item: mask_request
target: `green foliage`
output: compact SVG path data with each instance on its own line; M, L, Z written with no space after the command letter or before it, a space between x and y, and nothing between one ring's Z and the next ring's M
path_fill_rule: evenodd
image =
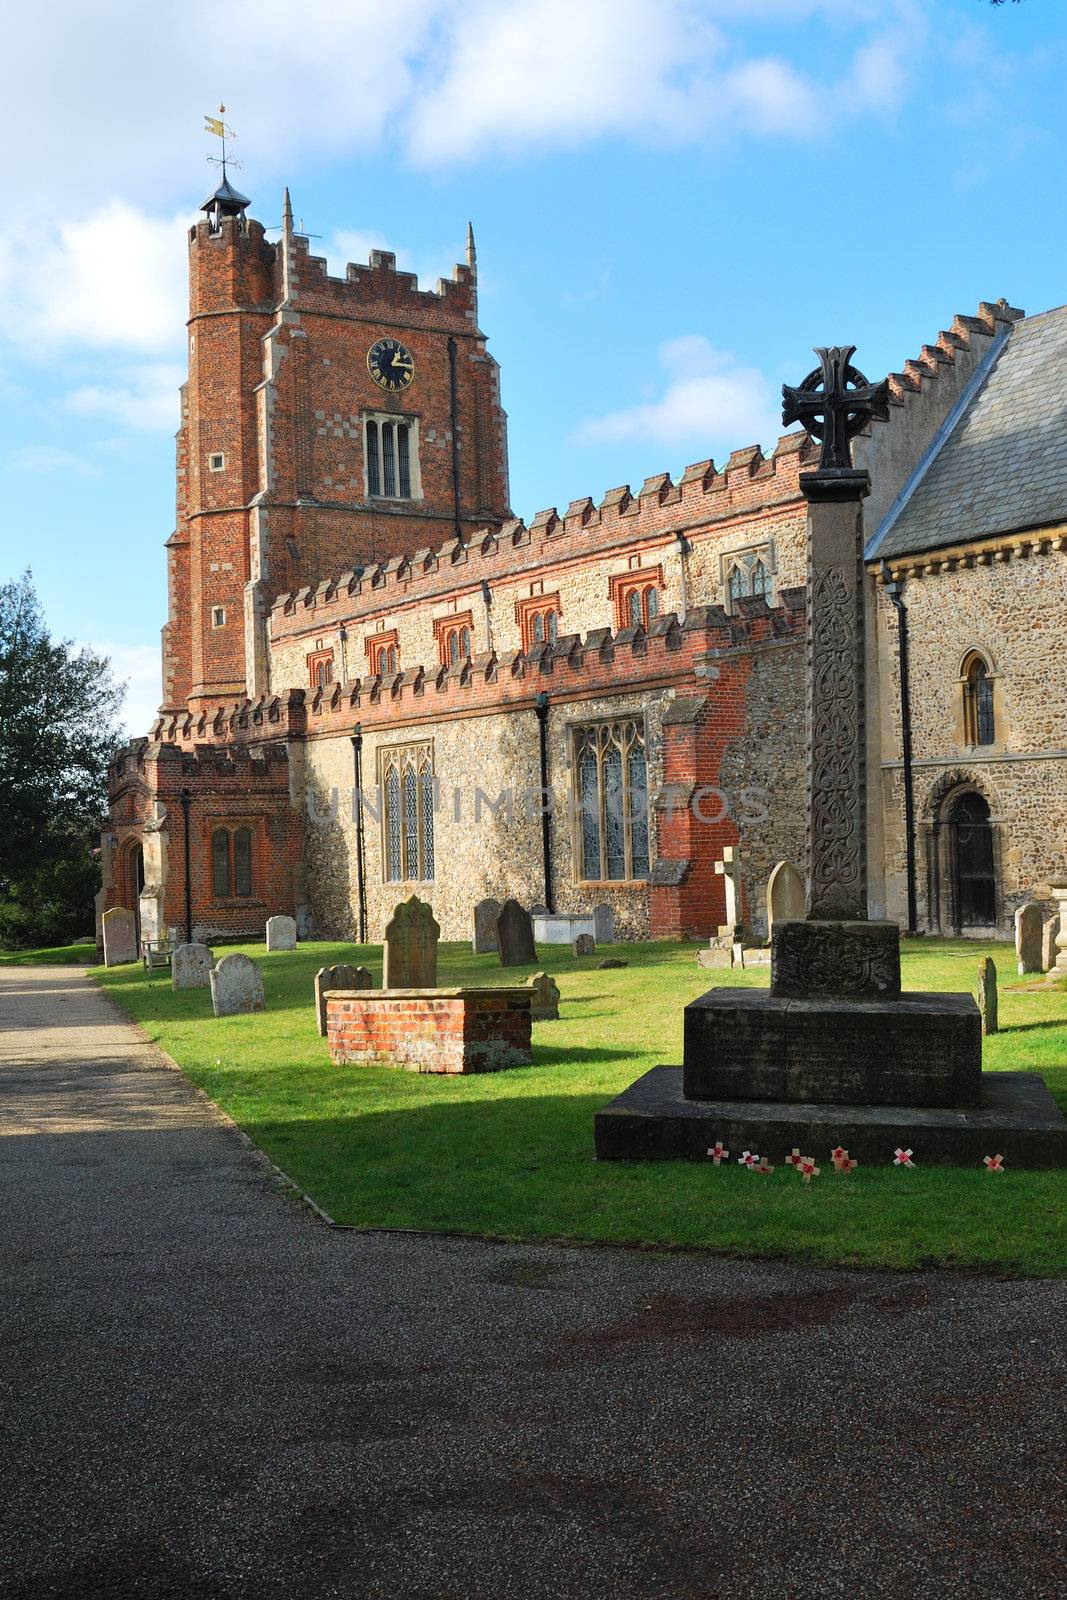
M241 947L262 964L268 1010L255 1015L214 1019L208 990L173 992L168 974L148 975L135 965L98 972L101 983L204 1090L335 1220L364 1228L395 1227L530 1239L556 1238L693 1246L737 1254L904 1268L937 1263L1031 1274L1063 1273L1067 1173L924 1168L920 1149L916 1171L864 1166L847 1178L834 1174L823 1150L823 1174L810 1188L785 1167L764 1178L708 1163L597 1163L593 1156L593 1114L651 1066L680 1061L683 1007L717 981L765 987L767 968L717 974L696 968L694 947L662 943L614 947L628 967L601 971L597 956L574 961L567 947L541 946L538 965L551 972L561 988L561 1021L535 1025L532 1067L468 1077L442 1078L387 1068L333 1067L315 1028L311 989L317 967L344 960L367 965L381 983L381 948L315 943L268 955L260 944ZM1067 990L1006 983L1000 989L1001 1032L984 1040L985 1070L1037 1070L1067 1108ZM904 987L972 992L980 957L993 954L1002 973L1012 970L1012 947L921 938L904 942ZM522 982L534 969L502 970L496 959L455 944L440 947L441 984Z
M89 848L106 812L106 766L120 743L115 720L124 690L112 680L108 660L49 636L30 574L0 585L0 944L54 943L81 933L92 923L92 900L100 879Z

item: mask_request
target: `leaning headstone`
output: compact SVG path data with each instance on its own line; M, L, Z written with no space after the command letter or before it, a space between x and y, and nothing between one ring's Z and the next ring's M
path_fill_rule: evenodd
M499 949L496 924L501 910L501 902L492 898L486 898L476 903L473 914L474 918L474 931L472 943L473 954L483 954L495 952Z
M1041 970L1043 916L1041 907L1035 902L1027 902L1015 912L1015 938L1019 975Z
M262 1011L265 1005L262 977L257 963L242 953L235 952L220 959L211 971L210 980L213 1009L216 1017Z
M572 945L572 952L575 957L593 956L596 952L596 942L593 935L586 933L579 933L574 939Z
M325 996L329 991L371 989L373 985L372 975L366 967L344 963L320 968L315 976L314 990L318 1035L325 1037L327 1033Z
M431 907L415 895L397 906L385 931L383 954L383 989L432 989L437 983L437 949L440 931Z
M175 946L171 964L173 990L179 990L209 987L213 962L212 953L206 945L197 943L182 943Z
M992 958L983 958L979 963L976 997L981 1014L983 1034L992 1034L998 1032L998 1006L997 973L995 963Z
M266 947L268 951L288 951L296 948L297 940L297 925L294 918L286 915L275 915L268 919L266 925Z
M1057 950L1056 941L1059 930L1059 915L1053 915L1044 922L1042 933L1042 944L1041 963L1043 972L1050 972L1055 965L1057 957Z
M601 903L593 908L594 936L598 943L610 943L615 941L615 912L613 907L605 903Z
M775 865L768 879L767 891L768 939L769 941L776 923L803 919L805 912L805 884L800 872L788 861L782 860Z
M135 918L129 910L121 907L115 907L104 913L102 920L104 961L106 967L135 962L137 958L137 935Z
M533 964L537 959L537 955L531 916L518 901L510 898L504 902L497 920L497 932L501 966L506 967Z
M528 985L533 992L531 1003L531 1017L533 1021L559 1020L559 1004L560 992L558 986L548 973L540 972L531 978Z

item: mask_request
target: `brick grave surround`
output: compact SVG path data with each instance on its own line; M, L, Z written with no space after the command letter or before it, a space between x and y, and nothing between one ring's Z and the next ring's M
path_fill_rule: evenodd
M367 1065L392 1064L422 1073L456 1074L497 1070L531 1063L531 991L527 988L489 987L483 988L370 991L330 991L325 996L329 1053L334 1065L358 1064Z

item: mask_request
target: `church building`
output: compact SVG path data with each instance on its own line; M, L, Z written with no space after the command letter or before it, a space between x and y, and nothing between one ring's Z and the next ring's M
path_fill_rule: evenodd
M295 915L303 936L378 941L395 903L413 892L431 903L445 939L470 938L473 904L490 895L570 913L610 904L621 938L708 938L725 920L723 847L740 849L741 913L754 936L766 932L766 878L779 859L804 867L805 504L798 485L813 448L802 432L734 452L521 519L512 512L500 374L479 323L476 250L431 292L383 251L335 278L294 227L288 195L276 244L225 177L189 236L188 370L177 442L177 527L167 542L169 609L163 632L163 705L148 738L134 740L112 766L100 909L127 905L147 939L166 929L261 936L269 915ZM1067 695L1061 663L1067 619L1067 309L1027 318L1001 301L960 317L890 379L890 413L856 441L855 460L872 475L866 515L870 609L867 738L872 913L940 933L1008 931L1015 908L1067 869Z

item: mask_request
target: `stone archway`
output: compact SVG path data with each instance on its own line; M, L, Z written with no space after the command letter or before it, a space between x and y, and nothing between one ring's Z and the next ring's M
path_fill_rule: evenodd
M925 810L928 922L930 931L964 936L992 931L997 925L1000 896L999 871L1000 841L995 796L990 795L983 776L962 769L944 775L929 794Z
M143 845L139 839L135 838L128 841L123 848L118 876L120 903L134 915L138 942L140 937L140 896L145 884L145 869Z

